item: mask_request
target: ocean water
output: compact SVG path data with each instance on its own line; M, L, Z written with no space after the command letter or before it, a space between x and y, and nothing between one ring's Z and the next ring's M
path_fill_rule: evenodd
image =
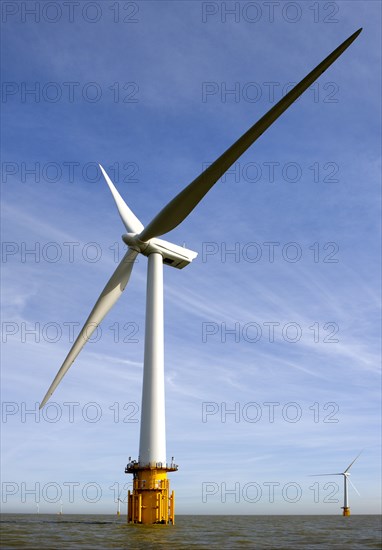
M92 515L43 515L4 514L1 518L1 549L19 548L32 549L122 549L134 550L149 549L181 549L185 548L198 549L316 549L381 549L381 516L367 515L345 517L337 516L177 516L175 526L157 525L150 526L126 524L126 516Z

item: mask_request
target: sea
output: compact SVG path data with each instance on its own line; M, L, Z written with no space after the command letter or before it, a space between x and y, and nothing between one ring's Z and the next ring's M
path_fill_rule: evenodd
M88 515L2 514L1 519L1 549L21 548L28 549L124 549L132 550L169 549L279 549L325 549L360 550L381 548L381 517L376 515L330 516L229 516L183 515L176 516L176 525L135 525L126 523L126 516Z

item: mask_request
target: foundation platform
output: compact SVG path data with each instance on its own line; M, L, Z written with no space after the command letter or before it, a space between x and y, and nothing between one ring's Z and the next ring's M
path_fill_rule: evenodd
M170 482L167 476L167 472L178 471L178 466L172 462L170 464L156 463L146 465L142 465L135 461L128 463L124 472L133 474L133 491L128 491L128 515L127 519L128 523L151 524L175 524L174 512L175 498L174 491L170 492Z

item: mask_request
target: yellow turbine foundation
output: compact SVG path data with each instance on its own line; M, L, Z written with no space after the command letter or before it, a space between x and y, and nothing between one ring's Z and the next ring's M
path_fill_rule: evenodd
M343 507L343 516L350 516L350 507Z
M167 476L167 471L177 471L177 466L173 464L163 467L160 463L153 467L149 466L141 467L138 463L134 462L128 465L125 470L126 473L133 473L134 477L133 484L133 491L128 491L128 515L127 519L128 523L151 524L175 524L174 510L175 498L174 491L170 492L170 482Z

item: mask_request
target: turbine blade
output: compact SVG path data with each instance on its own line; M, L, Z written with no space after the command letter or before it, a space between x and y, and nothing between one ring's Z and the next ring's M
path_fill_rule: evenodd
M348 480L357 494L360 496L361 496L357 489L349 477L348 476Z
M162 209L141 233L139 237L141 241L147 241L152 238L165 234L176 227L186 218L218 180L228 169L267 129L329 66L344 52L357 37L363 29L359 29L340 45L287 94L229 148L211 165Z
M344 473L348 472L348 471L354 463L359 457L362 453L364 451L361 451L356 457L345 470Z
M134 249L129 249L123 258L103 290L77 338L67 356L46 394L40 406L40 410L45 405L76 358L97 327L121 295L130 277L134 261L138 253Z
M326 473L322 474L315 474L309 475L309 477L326 476L333 475L337 476L335 475L343 475L343 473Z
M129 233L140 233L144 230L144 226L127 205L110 179L103 167L99 163L99 166L106 181L109 187L114 199L120 216L126 228Z

